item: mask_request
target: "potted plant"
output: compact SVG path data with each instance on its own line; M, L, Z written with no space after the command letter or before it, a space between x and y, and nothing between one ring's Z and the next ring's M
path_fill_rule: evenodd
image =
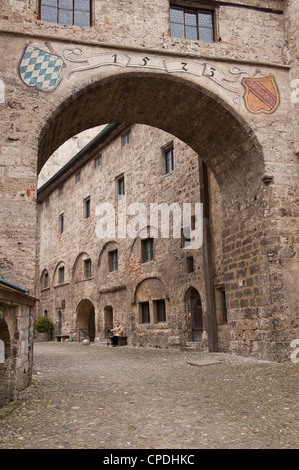
M47 340L51 340L54 327L54 325L53 323L48 317L42 316L43 317L39 317L35 325L35 329L37 332L38 333L43 334L43 335L46 339Z

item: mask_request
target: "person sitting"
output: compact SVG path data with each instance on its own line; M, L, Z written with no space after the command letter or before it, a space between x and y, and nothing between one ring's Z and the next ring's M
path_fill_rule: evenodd
M116 322L116 327L110 330L113 335L111 339L112 348L118 345L118 338L122 336L123 336L123 327L121 326L119 321Z

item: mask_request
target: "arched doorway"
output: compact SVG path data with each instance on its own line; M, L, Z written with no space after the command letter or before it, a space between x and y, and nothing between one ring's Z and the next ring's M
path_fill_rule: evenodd
M76 322L76 326L77 336L79 342L85 339L92 341L94 341L95 335L95 310L93 305L91 301L87 299L83 299L79 304L77 308Z
M203 314L202 301L201 296L197 289L193 287L189 287L185 295L184 299L185 305L185 309L188 326L188 335L189 341L195 342L199 342L203 341L203 333L204 329ZM207 326L207 330L210 328ZM206 320L207 323L207 317Z
M196 342L200 342L202 340L203 326L202 307L201 298L199 293L196 289L192 289L192 291L190 299L191 317L192 325L192 341Z

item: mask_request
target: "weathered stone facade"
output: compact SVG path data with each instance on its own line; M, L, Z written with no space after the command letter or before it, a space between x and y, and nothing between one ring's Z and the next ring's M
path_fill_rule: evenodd
M23 292L5 285L0 282L0 407L10 401L15 399L20 391L30 384L32 371L32 359L34 335L34 321L35 299Z
M186 241L182 232L184 225L191 227L192 217L196 213L201 216L198 155L178 139L158 129L136 124L131 126L122 125L101 134L66 165L38 190L39 212L40 267L40 315L46 314L56 323L56 334L82 340L87 337L103 339L107 336L107 330L119 319L125 329L129 344L156 347L182 346L195 342L203 348L207 348L207 318L205 274L202 244L201 219L197 224L199 244L196 249ZM217 284L224 292L221 240L221 198L216 181L210 173L211 189L212 223L215 241L213 256L217 261L214 271ZM111 211L115 216L115 237L101 237L97 226L103 220L99 211L101 203L111 204ZM143 261L142 244L151 234L153 238L153 259ZM165 151L173 148L174 168L167 173L165 166ZM109 253L118 250L118 265L116 271L111 271L109 265ZM120 176L124 176L125 198L118 200L117 185ZM165 304L165 318L158 320L156 313L157 300ZM198 302L199 325L196 326L191 300L192 295ZM224 327L225 338L219 326L220 343L228 346L228 330ZM220 295L217 299L219 325L224 322ZM149 318L142 322L142 306L148 302ZM159 206L158 221L154 220L154 203ZM130 142L123 146L122 138L130 132ZM63 283L58 277L59 267L64 267ZM90 213L86 218L85 207L86 201L90 201ZM125 219L125 234L119 225ZM63 233L58 220L63 216ZM177 233L174 224L177 216L179 225ZM86 273L86 261L90 259L90 267ZM190 216L184 209L190 203ZM122 213L126 214L124 219L120 219Z
M92 1L92 22L90 27L60 25L39 20L39 1L4 0L0 5L1 25L1 154L0 158L1 228L1 277L28 288L34 295L38 274L35 252L37 235L36 186L37 174L50 155L68 138L86 129L110 122L134 122L159 128L175 136L190 146L206 163L219 185L222 202L222 221L223 268L230 330L230 351L280 361L289 359L291 340L298 337L298 158L299 147L298 124L298 3L294 0L258 1L254 0L202 1L182 1L180 6L214 10L214 43L171 37L169 7L180 2L167 0L149 2L133 0L129 2ZM216 322L211 278L206 311L211 313L209 322ZM38 59L39 64L33 74L30 61ZM45 77L39 72L40 66L47 72ZM214 340L210 348L217 348Z

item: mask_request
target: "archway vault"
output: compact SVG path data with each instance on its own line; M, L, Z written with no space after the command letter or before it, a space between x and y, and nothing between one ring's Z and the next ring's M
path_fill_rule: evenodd
M52 153L69 138L82 131L109 122L121 122L147 124L164 130L174 135L186 143L202 157L213 172L220 185L241 168L245 179L250 178L252 165L256 174L257 167L262 167L262 152L257 140L244 118L218 96L199 85L176 76L154 72L130 72L113 75L83 86L59 104L48 120L41 133L39 143L38 172Z

